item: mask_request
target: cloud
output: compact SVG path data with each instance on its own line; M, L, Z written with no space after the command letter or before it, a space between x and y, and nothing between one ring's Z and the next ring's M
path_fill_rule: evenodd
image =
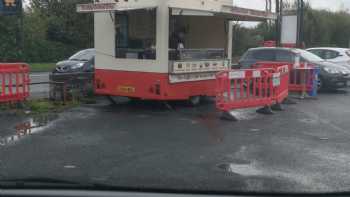
M312 7L318 9L328 9L334 11L341 9L350 9L350 0L305 0L305 2L308 1L310 2ZM265 9L265 0L235 0L233 1L236 6L247 7L245 8L261 9Z
M234 5L236 6L249 8L260 9L265 9L265 0L234 0Z
M334 11L345 8L346 9L350 8L350 2L347 0L309 0L309 3L310 1L312 7L318 9L326 9Z

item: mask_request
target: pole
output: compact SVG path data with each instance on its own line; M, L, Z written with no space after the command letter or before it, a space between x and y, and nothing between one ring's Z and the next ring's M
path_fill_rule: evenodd
M282 5L282 0L276 0L276 11L275 11L277 16L276 23L276 46L279 47L281 46L281 27L282 13L281 13L282 11L281 6L282 8L281 3Z
M298 19L297 34L297 47L299 48L303 48L304 34L304 1L302 0L298 0L297 5L297 15Z
M300 28L299 32L300 36L300 46L298 47L303 48L304 48L304 6L305 8L304 0L300 0Z
M21 4L19 6L19 18L20 24L19 22L20 42L21 59L22 62L24 62L24 33L24 15L23 4L22 0L18 0L20 1L17 3Z
M17 51L19 55L16 59L22 61L24 60L24 16L22 4L22 0L19 0L16 2L18 5L15 15L17 19L17 30L15 35L16 37L16 45Z
M228 29L229 27L228 34L228 44L227 57L229 60L229 65L231 69L232 62L233 44L233 21L229 21L228 24Z

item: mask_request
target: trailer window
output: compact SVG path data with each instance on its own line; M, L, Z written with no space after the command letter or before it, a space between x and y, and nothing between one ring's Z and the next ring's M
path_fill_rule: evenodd
M180 15L174 15L170 16L169 29L169 60L182 60L186 61L197 60L222 60L226 58L225 49L227 46L227 33L225 30L225 22L222 18L218 17L204 15L190 15L184 16L183 13ZM187 13L195 14L191 12L187 12Z
M145 9L141 10L137 10L119 13L116 13L115 17L116 37L116 58L137 59L156 59L156 9Z

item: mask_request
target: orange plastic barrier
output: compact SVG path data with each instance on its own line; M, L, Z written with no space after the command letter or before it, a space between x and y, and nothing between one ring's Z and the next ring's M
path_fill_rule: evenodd
M29 74L29 67L27 64L21 63L0 63L0 103L9 102L16 102L25 100L29 95L29 85L30 81Z
M307 64L301 63L298 67L293 64L285 62L259 62L252 66L254 68L275 68L275 69L282 66L288 66L289 70L289 92L294 92L307 94L314 97L317 96L318 88L318 82L319 68L318 68L311 64Z
M262 68L238 70L230 70L221 72L217 74L217 88L216 105L219 110L228 111L236 109L270 106L276 103L280 103L288 96L289 72L289 67L284 65L274 68Z

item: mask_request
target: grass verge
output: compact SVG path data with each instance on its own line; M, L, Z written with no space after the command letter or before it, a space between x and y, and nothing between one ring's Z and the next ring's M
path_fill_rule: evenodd
M43 100L34 100L28 101L24 103L24 107L28 110L33 114L51 113L54 112L58 113L70 108L76 107L80 105L80 103L79 101L75 101L67 102L64 104L61 102L53 102L45 99Z
M30 71L33 72L51 72L56 66L56 64L54 63L31 63L29 64L30 68Z
M8 103L4 104L0 104L0 114L3 113L7 113L20 115L27 114L37 115L49 113L59 113L64 111L65 110L79 106L82 103L78 101L72 101L64 103L62 102L56 102L50 101L46 99L41 99L43 100L34 100L26 101L22 103L13 103L15 104Z

